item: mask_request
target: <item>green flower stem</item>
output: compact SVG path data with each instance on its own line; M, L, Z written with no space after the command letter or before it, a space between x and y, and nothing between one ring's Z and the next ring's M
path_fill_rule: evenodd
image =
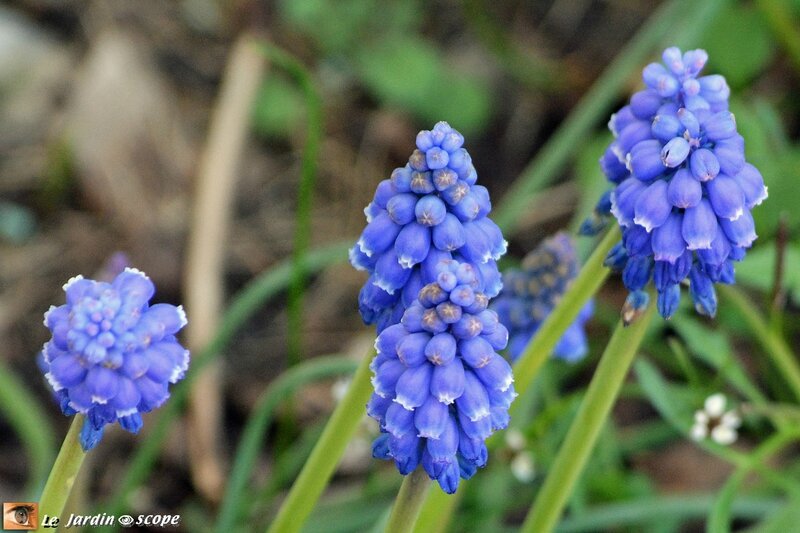
M55 455L55 448L56 444L51 425L39 400L30 393L28 389L20 384L24 382L0 360L0 412L2 412L22 443L29 460L30 472L25 490L25 494L33 498L40 493L46 480Z
M431 485L431 480L420 465L410 474L405 476L391 513L385 532L390 533L406 533L416 521L419 515L428 490Z
M722 296L736 308L753 334L775 366L779 369L797 399L800 400L800 368L797 358L781 336L772 330L752 302L738 290L734 287L721 285L718 289Z
M648 310L631 325L625 328L620 320L601 358L585 396L549 473L520 531L530 533L547 533L554 530L570 494L593 449L597 439L606 421L654 313L655 305L651 304Z
M268 59L288 72L295 80L302 90L305 98L307 111L307 130L305 148L302 156L295 221L294 244L292 257L295 267L288 294L288 358L290 366L300 361L302 350L302 302L306 275L303 269L299 268L308 249L311 232L311 211L317 172L319 150L322 136L323 124L322 100L314 83L311 73L294 57L277 47L262 43L257 47Z
M547 361L556 345L566 329L572 324L586 303L598 290L610 271L602 264L609 251L621 238L619 229L615 224L606 234L595 249L557 305L548 316L521 354L514 367L515 386L519 395L523 396L533 381L542 365ZM511 414L513 415L516 402L511 405Z
M737 490L751 471L763 466L766 460L800 437L800 430L795 429L791 431L778 433L766 441L748 456L746 463L740 465L728 479L720 491L710 514L707 529L708 533L722 533L730 531L730 519L732 504ZM798 498L797 487L788 487L787 490L792 492L794 498Z
M59 517L63 510L86 454L81 447L79 438L85 416L76 413L49 476L39 501L39 510L40 516Z
M214 531L222 533L234 530L239 507L246 499L244 495L248 480L252 474L254 465L264 440L275 409L301 386L309 382L339 374L352 373L358 364L351 359L343 356L314 357L289 369L273 382L262 396L249 418L238 446L228 484L215 526Z
M603 262L608 252L620 239L620 232L615 224L601 240L557 306L553 309L527 346L514 366L515 387L520 397L524 396L564 332L572 323L588 300L597 292L609 273ZM448 495L434 486L429 490L414 531L418 533L439 532L444 531L458 500L452 495ZM491 451L497 444L499 437L496 433L488 440L487 445ZM510 414L514 417L519 400L511 404ZM458 494L463 492L464 481Z
M358 367L346 394L334 411L320 438L283 503L275 519L267 531L270 533L287 533L299 531L327 484L364 413L364 406L369 399L372 389L369 365L373 357L369 356L363 359Z

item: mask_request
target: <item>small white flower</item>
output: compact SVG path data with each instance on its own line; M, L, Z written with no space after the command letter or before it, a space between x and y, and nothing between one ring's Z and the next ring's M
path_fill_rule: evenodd
M523 434L517 429L512 428L506 431L505 436L506 445L513 451L518 451L523 450L526 446L526 440Z
M535 478L535 467L533 458L531 454L525 451L521 451L515 455L510 464L510 468L513 475L522 483L529 483Z
M331 394L333 398L337 403L341 401L344 397L351 383L351 378L342 378L335 381L331 388Z
M696 411L694 417L694 423L689 434L694 441L701 441L710 436L713 441L721 445L729 445L736 441L738 434L737 430L741 423L741 419L735 410L725 411L727 400L723 394L717 393L707 398L704 403L704 409Z

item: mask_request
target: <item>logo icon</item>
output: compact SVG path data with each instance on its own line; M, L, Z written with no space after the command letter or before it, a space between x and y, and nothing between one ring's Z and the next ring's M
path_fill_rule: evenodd
M133 517L129 515L121 515L118 519L118 523L123 527L128 527L132 525L134 521Z
M38 526L38 503L32 502L3 502L3 530L35 530Z

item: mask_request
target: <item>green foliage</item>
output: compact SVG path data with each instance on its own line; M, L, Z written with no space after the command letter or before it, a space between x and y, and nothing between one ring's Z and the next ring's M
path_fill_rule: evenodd
M447 63L435 46L419 38L410 39L404 35L389 39L385 39L371 47L363 49L358 55L356 68L366 86L390 106L407 109L426 121L431 123L446 117L450 124L467 135L478 131L485 126L489 116L490 102L488 87L478 78L459 71Z
M253 126L257 134L270 138L284 138L297 131L305 125L306 116L304 99L297 87L282 76L277 74L270 74L260 88L253 107Z
M766 23L753 7L733 3L717 14L703 35L702 46L709 54L711 62L719 72L725 75L730 85L734 88L741 87L761 73L774 56L775 46Z
M776 256L776 246L774 241L764 245L758 246L747 254L747 260L740 263L736 266L736 273L737 281L754 288L767 292L773 288ZM784 262L783 287L797 298L800 297L800 243L793 242L788 244L785 251Z

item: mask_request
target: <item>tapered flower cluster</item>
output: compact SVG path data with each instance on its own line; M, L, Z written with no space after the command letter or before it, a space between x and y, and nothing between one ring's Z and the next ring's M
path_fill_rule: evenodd
M55 392L63 412L69 416L79 413L86 415L86 422L80 437L84 450L92 449L101 438L105 425L117 422L129 432L137 433L143 424L141 414L160 406L169 396L168 385L182 379L189 363L189 352L180 345L175 335L187 322L182 308L167 304L148 305L156 289L149 278L138 270L127 268L110 283L94 281L77 276L64 285L67 304L51 308L45 315L44 323L52 333L52 337L43 347L43 363L45 375Z
M492 305L500 320L509 330L509 353L512 359L516 360L545 319L560 300L577 274L578 263L572 239L568 234L562 232L546 239L525 257L519 269L510 269L504 272L504 288ZM572 362L583 358L588 350L584 324L592 315L594 301L590 300L583 308L574 322L565 332L554 349L554 356Z
M350 261L355 268L368 271L370 276L359 295L359 309L366 324L376 324L379 332L400 320L406 308L414 302L420 289L435 280L436 265L443 259L454 259L472 264L488 298L495 296L503 285L495 262L506 250L506 243L497 225L487 217L491 209L489 194L485 187L476 184L477 175L468 153L463 147L464 137L445 122L438 122L431 131L421 131L416 138L417 147L404 167L395 169L390 178L379 183L372 201L365 210L368 224L350 253Z
M487 308L489 302L478 270L470 264L446 259L438 263L433 272L435 281L422 287L415 302L405 310L400 323L386 327L376 340L377 356L372 362L374 392L367 406L368 414L380 422L381 435L373 443L373 456L383 459L393 459L402 475L407 475L420 464L432 479L436 479L446 493L455 493L460 478L467 479L486 463L488 454L484 440L495 430L505 428L509 422L508 408L516 395L510 365L496 352L506 347L509 332L498 320L497 313Z
M756 237L751 209L767 198L767 190L757 169L745 161L744 140L738 133L734 116L728 109L729 87L721 75L699 76L708 58L704 50L694 50L683 54L674 46L663 52L663 63L649 64L642 73L646 89L634 94L629 103L612 116L609 126L615 137L600 161L605 174L615 186L609 200L602 200L600 210L609 209L622 228L623 240L609 255L607 264L622 271L624 284L631 291L641 291L653 278L658 294L658 309L662 316L669 317L676 311L680 297L679 284L688 277L691 297L699 313L712 316L716 313L715 282L734 283L734 261L740 261Z

